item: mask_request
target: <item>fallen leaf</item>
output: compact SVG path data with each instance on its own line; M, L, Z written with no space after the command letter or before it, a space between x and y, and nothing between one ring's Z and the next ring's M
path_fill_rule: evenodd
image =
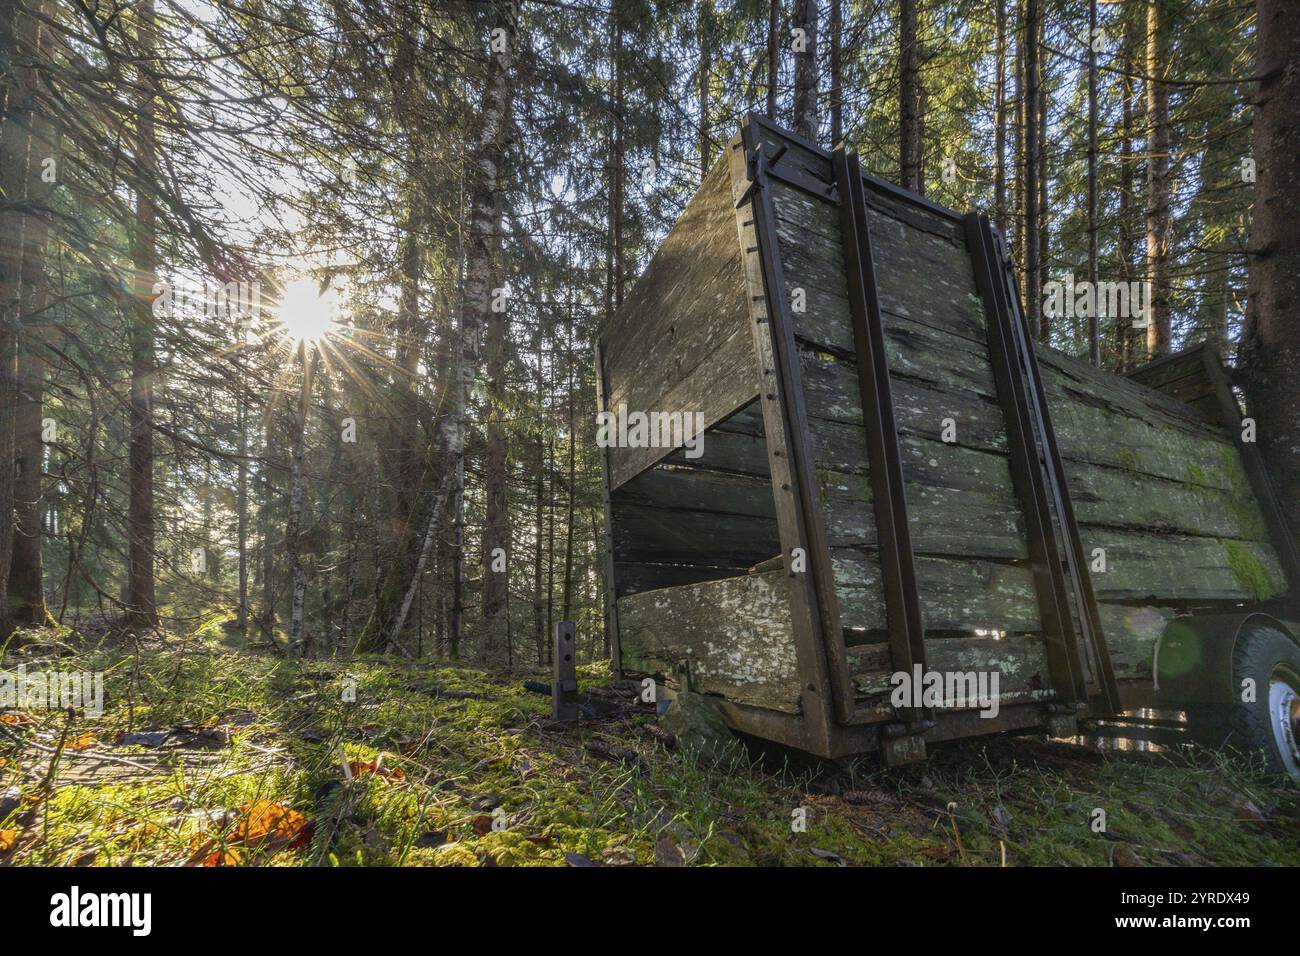
M228 843L258 843L263 841L298 846L304 845L308 837L307 819L300 813L269 800L258 800L240 807L240 817L229 839Z
M214 852L203 858L199 865L205 867L238 866L242 864L242 859L238 851L232 847L223 851L219 850Z
M6 852L13 848L17 838L18 831L13 829L8 829L4 830L0 830L0 852Z
M353 777L372 775L385 779L404 780L404 772L399 768L390 768L379 765L378 761L357 761L349 761L348 766Z
M487 815L480 814L473 819L473 827L477 835L481 837L492 831L492 818Z
M26 714L16 712L0 714L0 723L15 725L23 725L32 723L32 718Z
M84 750L95 746L98 742L92 732L85 732L73 740L69 740L65 745L65 748L71 750Z

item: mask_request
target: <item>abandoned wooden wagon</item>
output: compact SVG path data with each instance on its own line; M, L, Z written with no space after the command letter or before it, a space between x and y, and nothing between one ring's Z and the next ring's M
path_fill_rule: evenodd
M752 115L731 141L599 340L597 361L607 502L608 612L620 671L714 697L732 728L828 757L880 750L889 763L924 757L926 742L998 731L1042 729L1056 735L1234 734L1267 751L1274 767L1297 772L1300 660L1295 624L1300 565L1219 356L1201 347L1120 378L1032 343L1004 242L984 215L963 215L866 174L844 150L829 153ZM996 675L996 693L975 694L970 678ZM935 692L899 696L907 677Z

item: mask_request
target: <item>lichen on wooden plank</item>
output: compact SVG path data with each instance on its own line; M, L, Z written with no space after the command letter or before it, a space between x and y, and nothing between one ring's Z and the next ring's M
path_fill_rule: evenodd
M793 636L787 573L781 570L646 592L621 598L618 602L622 658L624 670L662 675L672 683L681 683L683 666L688 669L691 689L700 693L719 694L734 702L789 712L798 712L800 692Z
M928 556L918 556L915 563L926 630L968 632L978 629L1003 629L1014 633L1039 631L1041 627L1031 573L1025 567L992 561ZM887 627L878 559L872 549L832 548L832 557L843 628L869 631Z

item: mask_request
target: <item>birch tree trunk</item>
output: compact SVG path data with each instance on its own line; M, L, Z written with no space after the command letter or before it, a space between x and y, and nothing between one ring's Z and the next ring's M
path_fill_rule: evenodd
M470 189L470 224L466 245L466 283L461 328L463 350L450 443L454 459L463 457L465 438L464 416L480 357L480 339L485 329L488 336L488 432L485 471L486 517L482 543L484 579L483 592L483 631L477 653L482 663L502 663L507 656L508 572L492 571L494 549L501 548L509 561L509 528L505 489L506 445L503 416L506 312L492 309L501 278L499 263L506 158L512 126L511 114L519 5L511 0L496 0L491 6L489 22L489 52L485 77L481 125L474 153L475 174Z

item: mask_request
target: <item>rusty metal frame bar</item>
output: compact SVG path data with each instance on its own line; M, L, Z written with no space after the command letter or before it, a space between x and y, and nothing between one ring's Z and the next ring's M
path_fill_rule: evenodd
M964 218L961 213L893 183L865 172L860 172L863 182L873 190L932 212L947 220L960 224ZM821 155L829 160L833 154L822 147L780 126L764 115L750 113L748 120L774 134L807 150ZM781 173L778 178L789 179L787 174ZM811 181L821 182L812 177L807 177ZM826 197L830 193L817 193Z
M853 720L855 705L845 642L840 627L828 541L823 518L815 504L817 485L808 436L808 418L789 301L779 254L777 225L772 201L766 154L757 139L753 115L743 126L741 141L751 187L738 205L748 199L761 264L777 385L774 396L766 385L763 396L779 401L792 488L796 504L797 538L806 550L815 600L810 608L813 634L807 654L820 655L827 668L834 716L844 724ZM833 739L836 728L827 727L825 733ZM811 723L815 716L805 713L804 720Z
M1018 283L1002 240L985 215L982 220L1001 259L1014 330L1019 337L1032 404L1031 411L1037 422L1043 459L1046 467L1047 489L1051 494L1058 522L1065 538L1065 562L1078 604L1079 621L1085 646L1095 654L1096 670L1090 675L1097 688L1099 709L1110 714L1120 710L1120 695L1087 566L1072 502L1033 341L1020 308Z
M841 226L860 395L868 459L893 669L910 674L915 664L925 665L924 633L908 515L897 428L866 204L858 158L837 148L832 161L840 198ZM907 724L916 724L926 717L922 709L914 706L899 714Z
M1026 525L1031 566L1042 624L1053 690L1061 700L1074 703L1087 701L1087 689L1074 631L1056 537L1038 454L1038 441L1030 414L1031 392L1025 369L1024 351L1027 346L1032 361L1032 343L1026 343L1021 312L1013 309L1000 249L987 217L972 213L965 218L966 235L977 282L988 316L988 343L999 398L1007 429L1010 471Z

